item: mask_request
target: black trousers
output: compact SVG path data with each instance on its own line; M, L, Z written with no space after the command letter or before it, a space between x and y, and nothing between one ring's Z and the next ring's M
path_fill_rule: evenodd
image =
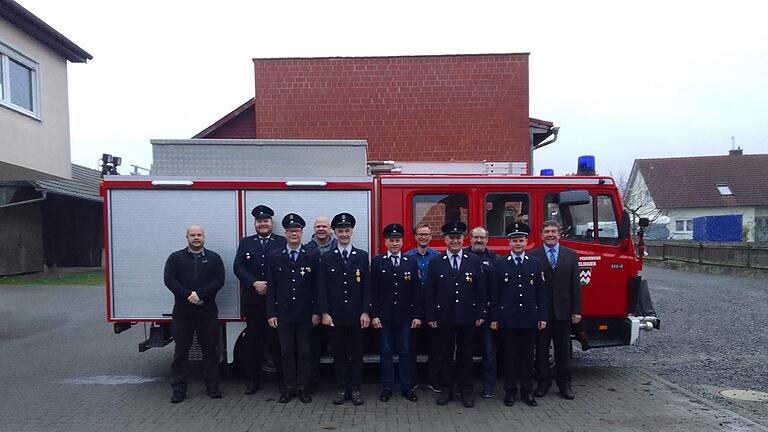
M536 380L540 383L551 383L553 377L559 387L570 385L571 381L571 376L569 366L569 357L571 349L571 321L550 319L547 323L547 327L543 330L537 331L536 342ZM549 359L549 352L550 342L554 345L555 366L554 371L550 368Z
M218 360L217 356L218 340L218 316L200 318L178 317L174 315L171 325L171 329L175 344L173 361L171 367L171 385L174 390L187 391L187 382L190 372L190 367L188 358L195 331L202 349L202 368L203 376L206 386L218 385Z
M454 326L442 325L438 323L437 332L439 346L440 370L440 384L443 391L452 391L454 382L458 385L463 394L468 394L472 392L473 383L472 354L474 343L475 327L471 325L467 326Z
M337 388L341 391L346 390L352 391L360 389L362 380L363 358L362 340L363 330L358 326L344 326L336 325L329 328L330 334L331 346L333 354Z
M320 380L320 373L321 359L323 351L328 342L328 327L321 325L313 327L312 333L311 350L312 363L311 365L310 382L317 384Z
M277 332L279 337L282 357L281 361L282 362L284 390L290 391L303 390L308 386L309 382L311 363L311 344L312 325L309 317L305 323L282 323L278 320Z
M274 343L276 338L276 331L268 325L265 308L265 304L245 304L243 307L243 314L246 320L247 331L247 335L245 339L245 368L250 381L258 383L261 381L261 372L266 349L271 349L271 353L278 369L280 368L280 355L279 346Z
M508 392L516 393L519 384L521 395L526 395L531 393L533 389L533 369L534 349L536 334L536 328L505 328L500 330L500 338L503 348L504 356L503 365L505 389Z

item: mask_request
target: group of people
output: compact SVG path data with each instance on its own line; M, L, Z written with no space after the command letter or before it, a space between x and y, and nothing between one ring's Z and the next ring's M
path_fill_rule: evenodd
M571 326L581 321L581 298L576 253L559 244L560 227L556 221L546 221L541 228L542 246L526 253L530 228L525 222L513 222L506 228L510 254L498 255L488 249L488 231L480 226L470 231L470 247L463 249L467 226L459 221L450 221L441 227L446 248L442 254L430 248L432 228L424 223L413 228L417 248L403 252L404 227L397 223L384 226L382 233L387 252L370 258L367 252L352 245L356 218L348 212L316 219L312 241L301 244L306 223L300 215L291 212L282 218L285 237L272 233L274 211L263 204L252 209L256 234L241 239L232 267L241 284L242 313L246 321L246 394L254 394L261 389L261 372L266 350L280 345L273 355L279 362L282 378L278 402L286 403L295 398L309 404L319 376L320 328L328 333L335 370L336 393L332 403L361 405L365 402L361 392L364 330L372 326L380 336L382 389L378 400L388 402L395 389L395 352L398 356L399 391L406 400L416 402L417 374L412 339L420 334L428 353L426 385L438 394L436 404L445 405L457 397L465 407L475 406L472 363L475 333L483 335L483 397L493 397L497 378L497 350L501 350L505 405L512 406L517 398L531 406L538 404L535 398L544 396L555 381L563 398L574 399L569 368ZM195 224L187 229L187 247L170 255L165 265L165 283L175 296L172 331L176 343L172 371L173 404L185 400L189 367L187 357L196 330L203 354L203 376L209 397L222 398L218 383L216 357L217 329L216 293L224 285L224 267L219 254L205 248L203 228ZM550 344L554 344L555 369L550 368ZM279 344L271 344L276 334Z

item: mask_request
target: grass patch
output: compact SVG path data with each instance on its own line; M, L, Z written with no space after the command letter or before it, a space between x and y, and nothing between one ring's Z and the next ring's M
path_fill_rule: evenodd
M27 275L10 276L0 277L0 285L82 285L103 286L105 283L105 273L103 269L88 271L73 273L59 273L55 274L45 273L39 273Z

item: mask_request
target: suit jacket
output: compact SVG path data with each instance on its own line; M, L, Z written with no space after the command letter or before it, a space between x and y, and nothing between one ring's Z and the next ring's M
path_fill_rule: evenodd
M539 260L526 254L521 264L517 265L512 255L504 257L498 256L495 262L491 279L490 321L499 321L499 328L536 328L539 321L546 321L547 317L546 298L543 283L543 267Z
M257 294L252 286L255 281L267 281L267 259L271 250L286 249L286 239L282 236L273 234L268 238L270 239L265 245L261 245L258 235L244 237L239 243L233 266L234 272L240 281L241 291L241 304L265 304L266 296Z
M267 273L268 288L267 293L266 314L267 318L278 317L278 323L294 323L311 322L312 315L315 311L315 303L319 279L320 255L315 251L310 251L302 247L296 261L291 260L286 248L271 250L268 258Z
M543 245L532 250L529 255L538 259L543 264L545 280L544 286L547 297L548 315L549 319L570 320L572 314L582 314L582 294L579 279L578 257L575 251L560 244L557 260L556 269L552 270L546 251Z
M346 266L338 248L330 250L321 257L321 281L319 287L317 312L330 314L335 325L342 325L347 326L354 325L359 326L361 313L370 313L371 302L368 252L352 246Z
M423 297L419 275L419 269L416 259L401 254L400 262L398 267L394 267L390 258L386 254L375 256L371 262L372 318L378 318L383 321L399 323L410 322L414 319L422 319Z
M425 289L425 318L426 322L438 321L438 325L457 326L474 325L477 319L486 319L487 311L487 294L484 274L479 258L462 252L462 257L459 271L454 271L448 256L444 253L432 258L429 263L429 270L428 279Z

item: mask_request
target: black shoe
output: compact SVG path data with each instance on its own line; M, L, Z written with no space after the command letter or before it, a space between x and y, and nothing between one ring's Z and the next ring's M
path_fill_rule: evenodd
M413 390L409 390L411 391L403 391L402 393L403 397L409 401L414 402L418 401L418 397L417 396Z
M303 403L310 403L312 400L311 393L307 390L303 389L299 389L298 394L299 400Z
M542 397L546 395L549 390L551 386L551 382L539 382L533 394L537 397Z
M341 405L345 403L347 399L347 392L345 391L339 391L333 400L333 404L337 405Z
M379 399L382 402L388 402L392 395L392 391L389 389L384 389L381 393Z
M504 401L504 405L510 407L514 405L515 401L515 393L508 390L505 394Z
M439 385L432 383L433 384L428 384L427 388L428 387L432 392L438 393L441 393L441 389Z
M493 398L494 396L494 390L491 388L485 388L482 393L482 397L485 398Z
M569 384L568 386L561 387L559 391L559 392L561 396L565 399L571 400L575 398L575 395L570 386Z
M252 395L259 391L261 387L260 383L251 381L247 386L244 393L247 395Z
M538 403L532 394L524 394L522 395L521 396L521 400L525 402L528 405L532 407L538 406Z
M359 406L357 405L362 405L364 402L360 390L355 390L351 392L351 399L354 405Z
M282 392L278 400L278 403L287 403L291 401L294 397L296 392L287 390Z
M210 386L206 388L206 395L213 399L218 399L222 398L222 394L219 388L220 387L213 385L215 386Z
M447 405L453 398L453 393L450 391L443 391L439 397L437 398L436 403L439 405Z
M469 408L474 407L475 403L474 396L470 393L466 394L462 394L461 398L462 402L462 404L465 408Z
M187 392L174 390L171 399L170 398L171 403L179 403L186 399L186 393Z

